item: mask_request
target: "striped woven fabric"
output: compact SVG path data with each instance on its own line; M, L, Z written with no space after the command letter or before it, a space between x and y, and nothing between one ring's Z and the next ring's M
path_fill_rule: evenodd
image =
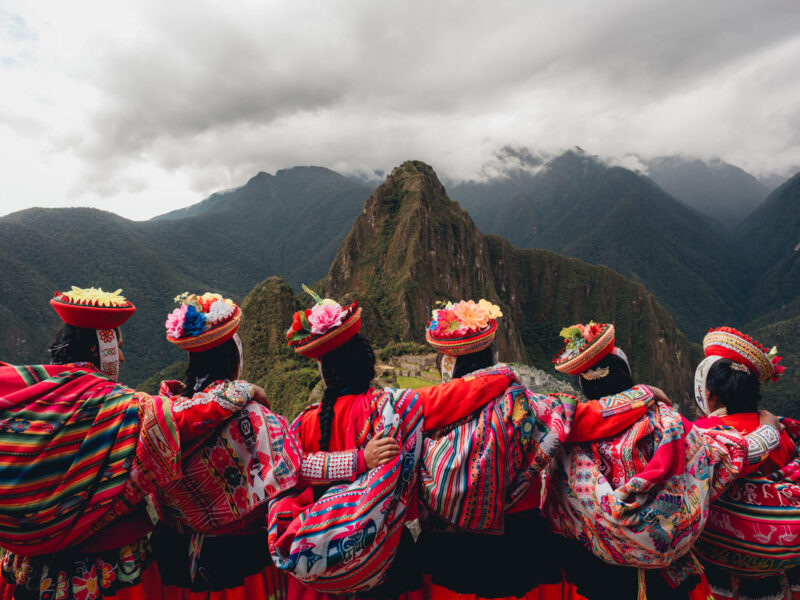
M290 492L271 502L269 508L269 546L274 563L280 568L290 572L308 587L321 592L348 594L373 588L383 580L394 558L404 525L406 509L416 487L416 473L422 445L422 406L417 394L412 391L387 389L372 396L368 426L357 439L357 447L363 447L371 436L383 429L383 434L396 437L401 448L401 455L387 464L369 471L350 484L332 486L318 501L313 502L310 488Z
M532 393L520 384L514 384L499 398L491 402L474 418L457 426L439 439L425 439L421 473L422 500L431 511L460 528L487 533L503 531L503 517L508 506L527 492L531 485L540 485L539 473L550 462L567 436L574 416L576 399L570 396L552 397Z
M83 540L104 517L126 486L139 432L138 403L132 390L116 384L103 374L87 365L12 366L3 364L0 368L0 545L15 552L31 555L53 552Z
M800 422L789 419L782 419L786 431L798 445L798 456L783 468L766 476L749 476L738 479L725 494L712 504L707 524L695 547L698 554L703 560L725 569L751 577L762 577L781 574L791 568L800 566Z

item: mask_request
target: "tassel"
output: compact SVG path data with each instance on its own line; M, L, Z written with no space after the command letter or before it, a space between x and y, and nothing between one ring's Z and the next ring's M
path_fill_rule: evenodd
M639 567L638 572L638 591L637 600L646 600L646 589L645 574L645 570Z

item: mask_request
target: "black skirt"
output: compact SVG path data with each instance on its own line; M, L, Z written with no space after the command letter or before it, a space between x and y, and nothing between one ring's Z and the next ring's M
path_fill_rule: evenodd
M420 537L420 552L423 558L424 571L429 575L433 584L461 594L473 594L483 598L520 597L544 584L557 584L562 581L559 558L553 551L553 545L561 539L550 532L547 523L538 510L508 514L505 519L504 533L499 535L477 534L461 532L449 533L426 531Z
M163 584L189 589L194 592L217 591L239 587L244 584L245 578L263 571L272 563L268 548L266 531L244 535L206 536L202 543L195 580L191 582L189 550L191 535L180 533L159 523L151 537L151 545L154 558L158 565Z

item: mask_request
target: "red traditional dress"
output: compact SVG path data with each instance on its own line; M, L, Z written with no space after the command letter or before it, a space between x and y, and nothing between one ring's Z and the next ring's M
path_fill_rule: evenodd
M179 467L181 442L187 443L210 432L252 399L253 387L243 382L232 382L193 396L182 411L173 411L169 398L141 393L116 383L90 364L12 366L0 362L0 484L7 491L0 496L0 543L3 547L0 597L93 599L112 595L116 598L160 598L161 584L146 538L153 527L143 508L143 497L152 491L141 465L157 461L167 469Z
M182 510L181 515L167 516L170 526L159 523L151 539L152 548L162 576L164 598L174 600L225 599L280 599L285 596L287 575L273 565L269 552L265 524L266 503L253 506L244 495L237 501L240 490L247 490L247 479L252 476L252 465L243 462L235 449L228 451L233 444L240 443L253 448L262 465L271 464L274 471L290 472L294 465L277 465L268 454L279 445L285 453L288 447L295 445L299 459L300 448L292 433L279 427L284 418L274 415L252 414L246 409L199 449L202 459L194 452L184 460L199 477L195 477L178 491L189 502L192 495L199 500L194 507L176 506L168 511ZM358 450L302 455L302 467L298 465L298 473L281 478L283 474L270 474L276 479L264 495L265 499L295 484L307 485L337 481L352 481L365 467L358 462ZM233 504L242 512L243 517L217 527L211 525L220 518L220 507L213 504L211 488L219 487L234 497ZM213 463L212 472L224 476L224 483L207 479L208 471L193 469L194 460L204 463L208 460ZM160 393L177 398L184 386L179 381L162 382ZM202 528L203 534L186 531L187 508L193 513L189 524ZM263 421L268 418L278 422L278 426ZM225 382L214 382L208 388L212 388Z
M506 510L504 528L498 536L455 530L434 517L421 538L429 596L434 600L452 600L490 598L526 598L530 600L560 600L565 592L562 580L559 552L553 551L562 544L563 539L552 534L540 512L542 485L532 485L524 495ZM578 404L566 441L576 443L611 436L630 426L647 410L647 405L652 402L652 395L645 389L639 397L630 399L612 398Z
M509 368L500 368L477 377L467 377L445 384L416 390L422 404L424 417L423 426L425 430L439 429L463 419L474 413L491 400L501 395L508 386L513 375ZM395 559L383 584L359 595L368 598L398 598L419 599L423 598L423 584L421 571L410 534L405 530ZM340 396L334 406L329 448L333 451L355 448L358 435L367 426L370 413L369 405L375 389L362 394ZM292 427L299 437L305 452L319 452L319 415L320 405L316 404L308 408L295 420ZM332 600L336 597L311 590L293 578L288 579L288 599L293 600L322 600L327 597ZM416 501L411 501L405 517L407 522L416 518Z
M741 598L763 599L782 598L800 599L800 569L794 568L779 574L768 572L762 577L754 577L752 572L739 575L704 558L706 553L718 560L718 549L709 546L709 541L715 545L725 545L727 537L756 536L762 543L774 545L785 544L783 552L787 558L797 550L797 536L787 536L783 529L783 521L792 503L786 502L783 511L778 507L771 517L766 505L759 521L752 519L732 523L731 516L739 517L741 502L757 502L760 491L766 482L755 482L735 486L722 500L713 505L705 534L698 544L698 550L715 598L722 600ZM746 465L740 477L771 475L784 468L797 458L797 444L786 430L780 433L780 445L770 452L763 462ZM743 434L749 434L760 428L759 413L742 413L727 415L724 410L694 422L696 426L709 429L723 429L731 426ZM749 551L756 555L762 554L756 546ZM792 494L790 487L785 486L785 493ZM771 518L775 520L772 524L765 522ZM765 534L775 538L768 539ZM769 500L776 501L771 495ZM754 563L753 570L758 568Z

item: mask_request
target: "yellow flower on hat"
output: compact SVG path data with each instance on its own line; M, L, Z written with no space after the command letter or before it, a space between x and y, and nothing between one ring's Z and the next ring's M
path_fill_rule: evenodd
M478 305L482 307L487 313L489 319L496 319L504 316L500 307L484 299L479 299Z
M63 292L62 296L66 298L71 302L76 304L91 305L103 307L122 306L127 304L126 298L121 295L122 290L119 289L114 292L106 292L99 288L89 287L91 288L80 288L72 286L70 292Z

